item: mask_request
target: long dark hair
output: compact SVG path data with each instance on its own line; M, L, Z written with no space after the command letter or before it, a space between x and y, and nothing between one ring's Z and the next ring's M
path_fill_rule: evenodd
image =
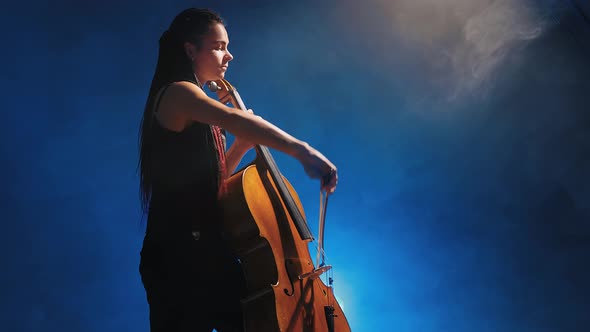
M143 113L139 135L139 157L138 166L140 178L140 195L142 211L144 216L148 210L153 184L153 176L150 161L152 148L151 131L154 119L152 112L156 96L162 87L170 83L178 81L189 81L201 86L194 74L191 62L185 51L184 43L189 42L195 45L198 50L201 46L202 37L208 33L211 26L216 23L225 24L222 18L216 13L208 9L189 8L183 11L176 16L168 29L162 35L159 40L159 49L158 60Z

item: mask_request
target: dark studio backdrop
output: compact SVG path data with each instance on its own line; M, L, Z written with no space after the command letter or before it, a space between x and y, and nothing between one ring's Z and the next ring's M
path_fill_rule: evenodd
M248 108L319 149L340 168L339 190L329 199L325 242L329 263L334 266L334 290L354 331L588 331L590 327L590 182L590 6L587 1L463 0L324 0L320 1L185 1L17 2L2 4L1 137L0 331L148 331L148 310L138 271L141 233L137 169L137 130L157 57L157 40L177 12L187 7L209 7L219 11L226 20L234 59L225 77L238 89ZM317 234L319 192L317 182L308 179L297 162L276 151L275 160L299 192L312 230Z

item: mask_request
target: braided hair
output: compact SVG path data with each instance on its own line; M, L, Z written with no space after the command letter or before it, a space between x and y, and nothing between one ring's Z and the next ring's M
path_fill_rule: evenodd
M198 50L202 47L202 39L209 31L211 26L215 24L225 24L222 18L216 13L208 9L189 8L183 11L176 16L167 30L163 32L159 40L159 51L157 63L144 110L139 133L139 158L138 165L140 180L140 196L143 215L147 213L153 185L153 176L149 161L151 156L152 145L150 132L154 119L152 111L156 97L161 88L173 82L180 81L189 81L203 87L194 74L191 61L185 52L184 43L188 42L195 45Z

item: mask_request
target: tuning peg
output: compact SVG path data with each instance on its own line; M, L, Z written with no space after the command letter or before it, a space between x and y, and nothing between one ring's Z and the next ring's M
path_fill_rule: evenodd
M222 89L223 88L219 87L215 81L211 81L208 83L208 87L211 92L216 92Z

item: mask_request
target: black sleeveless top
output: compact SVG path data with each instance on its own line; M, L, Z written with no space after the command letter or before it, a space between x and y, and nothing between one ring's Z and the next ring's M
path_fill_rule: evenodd
M152 170L153 184L147 220L146 236L156 240L175 240L189 235L194 231L201 231L205 229L214 229L218 226L221 215L221 208L218 202L217 195L219 184L219 163L216 145L210 124L195 122L180 132L176 132L163 127L154 114L149 134L151 150L149 163ZM157 112L161 96L166 92L164 87L153 111ZM222 132L224 140L226 132ZM220 148L225 150L225 146Z

